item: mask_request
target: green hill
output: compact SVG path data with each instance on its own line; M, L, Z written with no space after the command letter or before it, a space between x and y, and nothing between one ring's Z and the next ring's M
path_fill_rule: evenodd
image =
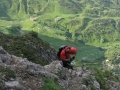
M22 26L23 31L24 30L33 30L37 32L41 33L45 35L51 36L65 40L79 41L90 45L94 45L96 46L100 45L104 43L120 41L120 26L119 28L120 22L120 18L119 20L120 12L120 8L119 10L120 2L117 0L69 0L16 0L18 1L10 0L0 0L0 15L2 20L15 21L17 20ZM32 19L31 24L26 24L31 22L27 19ZM18 21L22 20L21 21L21 22ZM10 25L11 24L7 25L10 26ZM40 32L39 30L40 27Z
M78 47L81 52L81 46L80 48L79 43L83 45L82 53L80 52L78 53L82 56L77 57L77 59L82 61L87 60L87 62L89 61L93 61L107 59L111 60L113 64L115 64L119 62L120 50L119 52L120 42L120 18L119 20L120 14L120 1L118 0L0 0L0 31L5 33L6 34L17 34L15 35L21 34L21 30L25 33L33 30L39 34L39 36L43 37L43 39L47 41L57 49L60 44L68 44L73 45L73 43L68 43L62 42L58 39L65 40L68 42L74 42L74 45L74 46ZM101 48L98 47L100 47L107 49L107 50L104 56L104 52L101 53ZM85 45L91 45L90 47ZM50 39L51 37L51 41L50 43ZM96 47L92 47L92 46L96 46Z

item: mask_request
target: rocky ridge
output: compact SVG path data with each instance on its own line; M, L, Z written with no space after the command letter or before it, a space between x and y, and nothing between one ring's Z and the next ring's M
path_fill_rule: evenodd
M56 60L51 62L50 64L45 66L41 66L41 65L30 62L27 58L23 58L12 55L11 55L8 53L0 46L0 88L1 88L0 90L44 90L43 87L45 83L43 79L43 77L50 78L54 80L58 85L62 87L62 90L103 90L101 87L100 83L97 80L94 75L95 71L96 70L90 69L85 68L87 67L78 67L73 70L69 70L65 68L62 67L62 65L61 61ZM116 82L111 80L106 79L107 81L107 83L106 83L109 87L109 89L107 90L120 90L120 82ZM53 89L56 90L60 90L58 89Z

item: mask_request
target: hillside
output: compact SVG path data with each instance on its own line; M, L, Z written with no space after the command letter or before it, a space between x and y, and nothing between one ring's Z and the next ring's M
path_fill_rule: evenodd
M25 58L27 58L31 61L38 64L44 65L48 64L52 61L56 59L56 53L55 49L51 46L50 45L49 43L44 41L39 38L38 37L37 33L32 31L30 33L22 35L23 36L18 36L6 35L2 33L0 33L0 45L4 47L10 54Z
M44 35L39 34L33 31L26 33L21 30L20 31L22 31L22 34L20 34L19 30L17 32L16 28L11 28L13 29L9 29L11 35L7 35L2 33L0 33L0 45L4 47L10 54L14 54L14 55L22 57L26 57L36 63L40 63L40 64L44 65L49 61L45 59L48 59L48 55L45 55L52 53L50 60L51 62L51 59L53 56L55 60L56 56L56 52L57 52L59 47L64 44L65 45L73 46L77 48L78 50L77 55L74 61L77 63L77 66L81 66L83 64L87 64L87 66L91 66L90 65L94 67L97 66L97 67L102 66L102 60L103 62L105 58L104 57L105 49L103 49L99 47L90 46L82 44L77 42L73 42L65 41L59 39L48 37L47 37ZM44 49L41 53L40 50L42 50L42 48L46 48L45 46L49 47L47 48L51 47L51 49L47 51L44 51ZM39 62L39 59L43 58L39 56L42 54L44 60ZM40 52L41 54L38 53ZM27 53L28 52L30 53ZM33 60L34 58L34 61Z
M101 66L101 64L107 69L116 71L119 75L120 51L120 18L119 20L120 14L120 1L118 0L0 0L0 32L2 32L6 34L12 34L16 35L23 34L27 33L31 31L37 32L39 37L43 35L47 36L43 38L57 49L59 45L63 44L65 42L66 42L65 44L69 44L77 47L79 51L78 54L77 61L78 59L78 65L82 64L80 63L85 63L89 64L93 66L98 65L96 66ZM33 60L33 58L41 58L38 54L36 47L40 50L42 49L38 47L44 47L44 45L40 46L42 45L37 44L42 42L37 41L33 41L37 38L35 33L35 37L28 37L25 35L21 36L19 42L16 41L17 39L18 41L17 37L5 36L9 38L15 38L13 39L8 40L1 38L0 38L2 46L7 50L9 46L13 48L9 50L8 50L10 54L14 54L21 57L26 57L30 60ZM38 63L44 63L41 65L45 65L48 63L46 62L42 62L38 60L36 62L36 60L33 62ZM61 43L58 39L65 40L66 40ZM24 38L25 40L26 44L23 44ZM23 47L22 51L18 48ZM43 55L42 60L46 59ZM46 49L43 54L46 55ZM30 42L25 39L29 38ZM51 46L50 45L46 44L49 48ZM8 41L8 44L3 43ZM72 42L74 42L72 44L67 42ZM36 57L31 57L31 55L33 55ZM14 44L16 44L15 48L15 49L14 48ZM29 46L30 44L30 47L26 47L27 45ZM56 42L53 40L57 39ZM11 41L16 40L12 43ZM14 52L11 50L15 50L16 51ZM29 51L30 54L26 53ZM31 41L31 38L35 38L33 39ZM31 52L29 50L32 48ZM50 52L48 51L47 51L48 54ZM52 38L51 42L50 38ZM34 43L36 44L34 47ZM33 54L37 53L37 55ZM21 43L20 45L18 44ZM91 46L86 46L89 45ZM10 46L9 45L10 42Z
M22 20L21 24L23 29L26 30L31 30L31 29L37 32L50 36L63 39L65 40L69 40L82 42L90 45L94 45L97 46L105 43L112 42L116 42L120 41L120 26L119 28L120 22L119 18L120 14L120 8L119 10L120 5L120 1L118 0L16 0L18 1L10 0L0 0L0 13L1 19L11 20L15 21L18 20L18 21ZM26 17L28 20L31 16L31 18L37 17L34 23L30 24L26 24L31 22L27 21L26 22Z
M120 89L120 85L119 78L115 75L110 72L96 69L89 69L85 67L78 67L73 70L69 70L65 68L63 68L60 61L53 61L53 62L49 64L44 66L44 67L39 64L36 64L29 61L28 60L27 58L23 58L12 55L8 53L0 46L0 86L1 90L31 90L29 89L36 90L118 90Z

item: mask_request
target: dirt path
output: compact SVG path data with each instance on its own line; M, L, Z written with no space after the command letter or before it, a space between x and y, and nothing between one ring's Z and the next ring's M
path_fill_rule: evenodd
M30 17L30 20L33 21L40 17L40 16L36 17Z

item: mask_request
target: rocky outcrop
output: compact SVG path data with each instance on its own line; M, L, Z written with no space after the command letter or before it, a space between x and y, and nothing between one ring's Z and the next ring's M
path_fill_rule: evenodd
M73 70L67 69L62 67L62 65L61 61L54 61L50 64L45 66L42 66L38 64L33 63L27 60L27 58L16 57L16 56L8 54L1 46L0 48L0 67L3 69L0 69L0 84L1 90L43 90L42 88L45 83L44 84L43 76L47 78L51 78L52 79L56 82L64 89L61 90L92 90L92 87L94 87L94 90L101 90L101 88L100 84L96 79L94 75L95 71L93 70L86 69L85 67L78 67ZM108 81L107 84L108 84L110 88L109 90L120 90L120 83L115 81L107 80ZM8 68L10 69L7 69Z

